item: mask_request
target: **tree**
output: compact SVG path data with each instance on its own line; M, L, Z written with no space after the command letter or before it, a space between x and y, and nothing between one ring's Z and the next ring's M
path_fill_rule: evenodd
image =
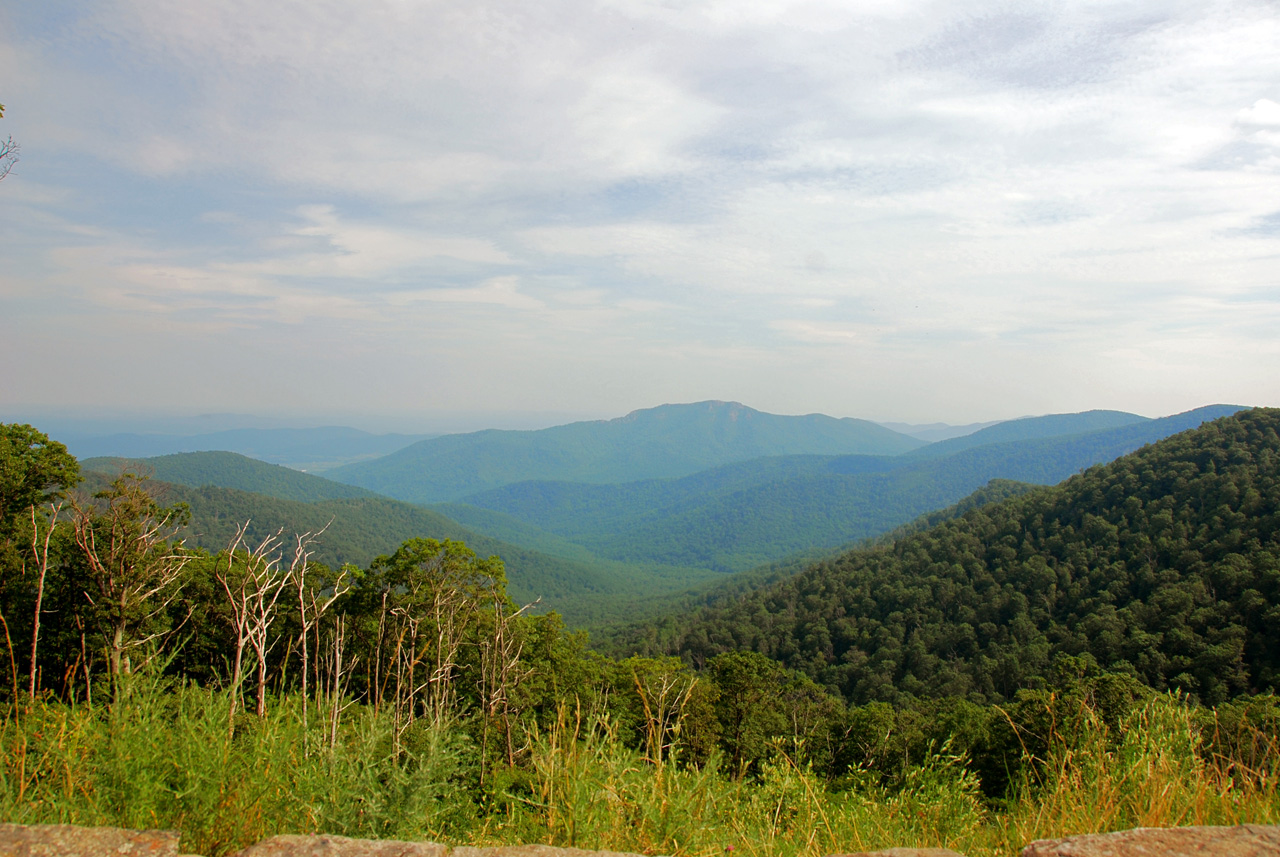
M256 548L246 547L242 554L238 554L249 526L247 521L243 526L238 526L235 539L224 553L226 563L225 570L220 559L213 576L221 585L228 599L236 641L231 684L232 695L229 717L229 729L234 733L234 724L243 676L243 659L246 646L252 647L257 659L257 716L265 716L265 695L267 656L274 642L270 638L270 629L276 618L278 603L295 570L282 568L279 548L282 531L267 535Z
M73 501L75 539L86 565L83 590L105 639L111 676L116 677L133 669L127 653L168 635L162 618L181 589L181 572L195 555L185 550L181 542L171 544L169 540L185 525L188 512L184 504L163 508L147 489L145 477L127 473L113 481L109 488L94 495L92 504Z
M14 165L18 160L17 156L20 149L19 145L9 137L0 143L0 180L3 180L9 173ZM4 109L4 105L0 103L0 118L3 118Z
M79 464L63 444L51 440L44 434L27 424L0 424L0 539L10 539L16 522L27 517L27 510L43 503L50 493L72 487L79 481Z
M755 772L771 751L774 739L787 734L788 728L781 692L788 680L786 670L778 663L756 652L736 651L718 655L708 663L707 671L719 691L715 706L721 729L721 746L729 758L729 769L733 776L740 778L750 770Z
M504 567L497 556L482 560L461 541L412 538L392 554L375 558L370 569L373 585L370 592L382 602L374 611L381 617L374 652L375 701L383 698L383 683L390 681L396 720L403 729L421 714L441 725L456 705L464 644L473 642L482 609L496 602L506 603Z
M20 577L26 579L28 568L36 572L29 669L29 693L34 698L37 672L36 659L45 584L49 563L50 542L61 505L55 495L79 482L79 464L63 444L52 441L44 434L27 424L0 424L0 589ZM16 693L16 668L7 617L0 611L0 622L8 643ZM50 501L48 517L40 510L46 501ZM30 534L21 533L28 525Z

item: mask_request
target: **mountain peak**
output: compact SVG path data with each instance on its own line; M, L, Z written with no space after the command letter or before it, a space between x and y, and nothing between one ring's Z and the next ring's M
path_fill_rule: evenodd
M847 455L852 454L895 455L919 447L923 442L866 421L816 415L792 416L768 414L737 402L711 400L693 403L664 405L637 410L614 420L579 422L536 431L512 432L491 431L426 440L379 460L328 471L331 477L412 502L452 500L511 483L531 480L576 481L596 484L684 476L715 466L768 456L803 454Z

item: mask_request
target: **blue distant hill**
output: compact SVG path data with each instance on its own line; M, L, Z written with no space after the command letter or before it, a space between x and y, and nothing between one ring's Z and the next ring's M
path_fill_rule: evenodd
M856 454L895 455L924 446L924 442L890 430L870 421L821 415L785 416L769 414L732 402L709 401L693 404L667 405L635 411L619 419L581 422L535 431L486 431L427 439L382 458L325 471L324 476L406 501L422 503L454 500L481 491L527 480L560 480L599 484L684 476L716 466L768 456L803 454Z
M855 456L794 456L766 458L716 468L683 478L607 485L532 480L498 488L437 508L483 532L511 533L510 520L539 528L614 561L658 563L738 572L797 553L833 548L890 531L926 513L953 504L997 478L1048 486L1091 466L1106 463L1146 445L1242 409L1237 406L1215 405L1160 419L1150 419L1108 411L1017 420L1010 431L1000 432L1004 424L977 433L995 441L969 447L949 440L924 449L954 444L961 447L943 455ZM1120 423L1086 432L1078 429L1099 423ZM500 517L487 519L481 509Z
M189 435L138 433L119 433L107 435L74 434L64 438L69 450L79 458L115 457L132 458L150 458L164 455L210 451L229 451L270 463L285 465L296 469L319 470L386 455L423 439L428 435L387 434L377 435L346 427L319 427L302 429L286 428L267 429L245 428Z

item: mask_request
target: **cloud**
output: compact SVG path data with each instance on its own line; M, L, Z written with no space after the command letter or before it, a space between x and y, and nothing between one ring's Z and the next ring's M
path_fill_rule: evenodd
M831 343L846 343L866 338L866 333L852 328L792 319L772 322L771 327L787 335L806 342Z
M0 37L0 79L13 82L5 128L24 143L23 169L0 189L13 213L0 299L9 318L38 318L56 347L59 314L98 313L104 321L76 332L105 350L141 329L181 328L204 357L251 347L252 335L310 348L318 330L342 343L354 368L329 367L343 378L369 372L395 348L413 356L404 383L452 372L464 402L469 374L504 385L503 361L525 372L513 396L571 399L554 381L569 370L581 389L789 402L798 410L837 410L803 395L857 403L837 371L818 365L833 354L902 368L858 390L886 402L943 363L956 369L938 400L963 403L964 377L1003 372L1012 387L1028 369L1020 350L1057 355L1039 374L1082 399L1090 388L1119 389L1105 368L1076 382L1072 366L1094 366L1100 348L1119 341L1166 357L1179 335L1222 346L1221 376L1252 376L1240 362L1268 347L1256 322L1275 308L1271 219L1280 194L1279 15L1268 2L1049 4L750 0L440 4L336 0L178 4L154 0L113 0L25 10ZM1181 390L1171 371L1150 389ZM968 418L988 418L977 392ZM1027 391L1018 412L1042 410Z
M1280 128L1280 103L1267 99L1259 99L1250 107L1239 111L1236 115L1236 123L1240 125L1267 128Z
M477 286L468 288L443 288L396 292L388 298L391 306L403 306L421 302L475 304L487 304L514 310L540 310L546 308L544 303L519 292L519 280L514 277L502 277L492 279Z

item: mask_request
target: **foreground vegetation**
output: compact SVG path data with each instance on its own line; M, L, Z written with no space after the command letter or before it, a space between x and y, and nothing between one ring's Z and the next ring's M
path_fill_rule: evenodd
M15 711L0 727L0 817L12 822L101 824L181 829L183 850L221 856L274 833L321 831L352 836L488 844L533 842L658 854L820 855L901 845L949 847L970 855L1011 855L1032 839L1145 825L1280 823L1275 700L1267 701L1271 732L1249 725L1241 710L1200 711L1173 696L1152 697L1111 728L1089 706L1075 708L1078 721L1054 735L1001 801L984 800L977 777L951 747L935 745L888 784L861 765L834 783L777 746L754 775L740 779L727 774L723 757L715 754L700 767L648 753L624 740L619 722L603 712L563 705L550 723L532 734L517 766L486 773L473 737L463 723L421 723L401 734L391 714L356 705L344 713L335 731L330 720L306 716L297 695L272 701L262 717L242 717L233 736L226 727L234 705L230 694L148 676L123 679L113 702L90 705L41 700Z

